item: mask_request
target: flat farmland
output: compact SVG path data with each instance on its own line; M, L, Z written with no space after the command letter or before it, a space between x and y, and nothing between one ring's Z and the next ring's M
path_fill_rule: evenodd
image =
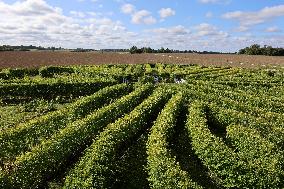
M133 54L88 52L51 52L0 52L0 68L40 67L50 65L86 65L109 64L135 64L154 63L177 64L195 64L209 66L209 65L216 66L247 67L245 68L266 67L284 67L284 57L255 56L249 55L241 55L197 54L178 54L174 53L168 54Z

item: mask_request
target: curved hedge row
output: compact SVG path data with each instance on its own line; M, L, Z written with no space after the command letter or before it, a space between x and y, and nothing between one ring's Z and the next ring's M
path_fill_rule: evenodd
M26 110L37 115L41 100L33 99L40 97L46 98L43 104L64 108L37 117L11 128L0 131L0 188L68 188L136 188L135 186L142 188L283 188L284 170L284 126L283 69L249 70L239 68L154 64L140 65L110 65L61 67L53 66L34 70L22 69L5 69L0 71L0 102L1 106L0 115L9 115L0 124L6 124L15 113L15 119L21 119ZM184 126L184 102L190 102L188 120ZM71 98L80 97L78 101L68 105L61 104L66 102L57 100ZM97 90L103 87L122 82L133 84L129 85L123 84ZM148 81L156 85L142 85ZM81 99L81 95L92 95ZM45 101L57 97L55 101ZM158 89L152 94L154 87ZM39 101L38 105L33 103Z
M223 128L228 126L232 124L237 125L241 125L248 128L252 129L256 129L262 137L266 139L276 145L278 150L284 150L284 136L283 119L283 115L279 114L273 113L262 114L262 117L258 117L244 112L229 108L230 104L226 104L226 107L216 106L218 105L214 103L209 104L210 110L210 114L211 118L218 122Z
M267 111L279 113L284 113L284 105L277 100L277 101L270 99L256 96L257 95L249 95L244 93L228 91L219 89L220 90L212 90L216 95L220 95L220 92L224 98L224 96L225 96L230 99L240 102L248 104L251 106L265 109Z
M197 82L198 86L198 89L196 86L192 85L188 85L186 86L190 89L196 89L196 91L192 92L197 98L202 99L206 99L212 101L216 102L214 103L220 102L224 102L226 99L226 103L230 101L240 103L246 105L246 107L251 106L249 107L256 108L265 109L265 111L275 112L276 113L280 113L284 112L284 107L283 103L281 103L280 99L276 99L266 98L266 94L259 97L255 95L250 95L245 93L245 91L241 92L228 91L224 86L223 89L215 88L219 85L213 85L203 82ZM222 95L222 98L219 97Z
M65 73L69 74L74 73L74 68L68 67L51 66L47 66L49 67L43 67L38 70L40 76L43 77L52 77L56 74L60 74Z
M165 102L169 97L171 91L160 90L162 89L157 89L153 94L138 106L131 112L124 117L119 119L114 123L107 126L102 133L98 136L94 142L87 151L84 156L77 165L70 173L66 178L65 184L64 188L107 188L111 187L114 183L115 179L113 174L115 173L115 158L117 154L118 149L120 149L123 144L128 141L146 126L147 122L149 122L150 118L160 110L161 110Z
M67 96L71 95L76 96L89 95L95 92L104 87L109 86L115 84L117 84L117 82L111 81L107 81L79 82L65 82L57 81L59 82L51 83L18 83L4 84L0 85L0 97L6 98L9 97L25 97L23 98L32 97L39 97L50 98L58 96Z
M175 158L171 154L168 141L173 132L176 122L177 116L180 112L183 101L183 94L177 94L169 101L158 117L153 126L147 143L147 150L148 158L147 156L148 168L148 172L149 176L148 179L150 183L151 188L159 189L169 188L203 188L191 180L190 176L187 172L182 170Z
M216 90L214 91L219 92L226 94L227 93L233 95L235 95L235 98L238 99L238 96L241 96L240 98L244 98L242 96L244 96L246 98L256 97L258 100L262 100L264 103L266 98L267 99L270 101L279 102L284 102L284 99L280 97L276 96L275 96L277 92L276 90L272 91L264 88L263 91L258 88L260 87L246 86L240 86L237 88L232 87L230 86L219 84L213 83L215 82L205 81L200 80L198 81L192 82L190 83L194 83L198 85L202 85L206 86L212 90ZM278 89L281 91L281 88Z
M3 161L3 159L9 159L18 155L22 152L29 150L35 145L48 138L54 133L58 130L64 128L67 124L85 116L96 109L101 107L111 102L111 101L128 93L133 88L129 85L123 84L120 84L104 88L94 94L90 96L84 97L64 108L56 111L55 112L51 112L39 117L37 117L25 123L21 124L14 128L8 129L0 133L0 160Z
M17 68L15 69L3 69L0 73L0 79L4 79L7 80L15 78L24 78L26 76L35 76L39 74L39 73L38 69L33 69L21 68Z
M283 121L280 119L275 119L259 117L254 116L244 112L238 111L233 109L225 108L220 107L213 103L209 105L211 118L215 120L221 124L224 127L231 125L231 124L240 125L253 129L255 129L259 131L262 137L266 138L270 141L278 145L278 146L282 144L283 145L284 134Z
M49 140L44 141L39 145L35 147L29 152L17 157L13 165L13 169L9 175L9 180L15 188L37 188L43 185L45 181L60 169L62 168L69 158L77 154L88 145L97 133L108 124L116 120L116 119L129 112L145 98L152 90L152 85L145 85L126 96L125 96L111 104L102 108L87 116L86 118L78 120L68 125L50 138Z
M199 102L194 102L191 106L189 110L189 114L187 124L187 129L192 140L192 145L196 153L204 164L218 177L219 177L223 185L223 186L231 188L277 188L280 184L276 181L272 181L265 176L267 175L257 174L255 169L249 166L249 162L242 160L241 157L230 148L218 137L212 134L207 125L206 111L206 107Z
M186 85L187 95L195 99L200 99L198 100L204 101L213 102L220 106L224 108L233 109L247 113L257 117L261 117L266 119L269 120L279 121L283 120L284 117L282 113L272 112L271 112L264 108L271 107L271 105L267 104L267 107L257 107L259 106L253 104L253 100L240 102L227 97L220 96L220 93L223 95L221 92L219 93L212 93L209 91L206 92L203 87L198 88L190 85ZM284 105L279 105L282 106Z
M250 170L254 170L254 176L259 177L251 185L258 188L262 187L271 188L282 188L283 186L283 162L283 151L279 151L276 145L261 137L260 133L255 129L248 128L244 126L238 125L230 125L227 129L227 137L235 148L239 157L244 161L245 161L247 166Z

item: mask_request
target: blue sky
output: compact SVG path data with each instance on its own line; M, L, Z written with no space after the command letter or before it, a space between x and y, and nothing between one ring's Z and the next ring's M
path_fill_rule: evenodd
M0 44L8 44L15 45L22 44L27 45L60 46L70 48L80 47L85 48L128 48L133 45L140 46L150 46L154 48L166 47L176 49L187 49L231 52L255 43L284 47L284 1L278 0L189 0L147 0L143 1L139 0L20 0L0 0Z

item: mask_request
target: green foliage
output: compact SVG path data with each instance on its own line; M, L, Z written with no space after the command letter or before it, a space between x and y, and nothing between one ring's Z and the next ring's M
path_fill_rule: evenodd
M249 128L245 126L237 125L230 125L227 129L227 136L230 141L235 148L238 153L237 153L241 160L246 162L247 168L254 171L254 177L256 177L255 181L249 184L253 187L260 188L279 188L284 185L282 185L283 166L282 164L283 158L283 151L279 151L276 145L262 137L260 133L255 129Z
M283 81L284 69L275 67L263 69L247 69L224 67L211 67L191 65L153 64L138 65L100 65L94 66L46 67L38 69L2 69L0 75L0 188L62 188L65 184L65 188L241 188L283 188L284 132L283 124L284 116L284 88ZM183 109L189 104L189 114ZM142 48L143 53L151 50ZM110 84L125 83L108 87ZM259 47L254 45L255 53Z
M153 115L154 114L163 107L164 102L168 99L170 92L165 90L157 89L153 94L138 106L131 112L122 118L118 119L115 123L108 125L100 134L96 139L94 143L88 149L84 156L77 165L66 178L65 187L63 188L110 188L114 181L115 165L115 155L117 151L124 143L128 141L146 126L146 124Z
M20 123L23 123L31 119L41 115L44 113L42 112L26 112L25 113L23 105L5 105L3 102L0 106L0 130L1 132L9 128L12 128L16 126ZM43 109L46 110L43 112L47 111L47 109ZM56 108L58 107L56 104Z
M52 99L50 102L43 99L39 99L41 100L32 100L32 101L27 103L23 105L23 109L25 109L22 111L29 112L34 112L45 113L47 112L56 110L54 101Z
M8 45L2 45L4 46L0 46L0 52L3 51L14 51L14 48L12 46Z
M38 69L32 69L22 68L19 68L15 69L3 69L0 73L0 79L4 79L6 80L16 78L24 78L26 76L35 76L39 74Z
M168 141L173 132L176 122L176 118L179 113L181 109L183 97L180 93L171 99L163 110L160 114L151 130L151 134L150 135L147 143L148 165L148 171L151 188L189 188L203 188L191 180L190 175L186 172L182 170L175 158L171 154Z
M42 77L52 77L56 74L61 74L65 73L69 74L74 73L74 69L70 67L63 67L53 66L49 66L47 67L43 67L39 69L39 75Z
M9 175L10 181L13 186L23 188L33 188L43 186L45 179L49 178L52 174L64 167L64 165L68 160L71 157L78 153L88 145L97 133L108 124L114 121L129 111L143 100L152 89L151 84L140 88L116 101L115 102L96 111L84 118L71 123L47 140L42 142L40 145L34 147L31 151L19 156L14 163L14 168Z
M63 82L58 80L57 82L53 83L16 83L6 84L0 85L0 97L6 97L15 96L24 98L29 97L34 97L32 98L39 97L50 98L55 97L60 95L67 96L73 95L74 96L78 96L91 94L97 91L102 88L116 83L117 82L109 81L105 81L83 82Z
M2 188L6 188L4 189L8 188L6 189L12 188L8 181L7 175L2 169L1 167L0 169L0 187Z
M138 48L136 46L132 46L134 47L131 47L129 51L131 54L140 53L142 53L142 51L140 51L138 52Z
M42 116L38 117L26 122L19 125L15 128L8 129L0 133L0 144L1 150L0 155L0 159L9 159L27 150L29 150L35 145L48 138L58 130L64 128L67 124L72 122L77 119L82 118L96 109L101 107L104 105L109 103L113 100L127 93L131 90L131 87L125 84L117 85L105 88L90 96L84 97L71 104L65 108L61 109L57 111L48 113Z
M222 139L212 134L208 126L208 122L206 114L206 107L198 102L194 102L189 109L190 113L188 117L187 129L192 140L192 144L194 149L203 162L216 176L220 178L222 183L225 187L250 188L276 188L280 187L282 174L281 167L281 155L273 153L274 145L262 139L253 133L252 130L241 127L232 127L228 130L233 140L233 144L237 146L239 152L235 152L230 148L226 144ZM255 155L259 152L260 149L260 156L258 153L259 160L255 159ZM243 132L236 130L238 128L243 128ZM269 164L267 158L273 161L273 163ZM250 150L256 147L254 152ZM263 158L261 154L264 154ZM236 135L237 132L239 136Z
M147 128L147 132L143 133L134 143L128 146L130 146L116 162L117 164L117 168L116 181L113 186L113 188L117 188L130 189L134 188L139 189L146 189L150 188L149 183L147 179L148 175L146 168L147 162L146 145L148 138L148 130Z
M256 44L254 44L249 47L244 48L239 50L239 54L255 55L259 55L274 56L284 56L284 49L282 48L274 48L271 46L264 45L264 47L260 47L260 45Z
M196 153L204 164L218 177L222 180L222 184L226 187L235 187L246 186L239 183L247 179L247 178L240 177L238 173L242 173L248 171L242 166L241 161L239 164L237 155L219 138L213 135L208 128L204 105L200 104L199 102L195 102L190 105L187 126L188 133L192 140L192 146Z

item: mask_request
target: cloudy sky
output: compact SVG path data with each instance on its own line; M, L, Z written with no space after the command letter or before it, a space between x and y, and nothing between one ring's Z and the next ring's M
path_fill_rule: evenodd
M284 47L284 0L143 0L30 0L0 0L0 45L6 44L15 45L33 45L52 46L70 48L128 48L133 45L140 46L149 46L153 48L165 47L182 50L187 49L232 52L254 43Z

